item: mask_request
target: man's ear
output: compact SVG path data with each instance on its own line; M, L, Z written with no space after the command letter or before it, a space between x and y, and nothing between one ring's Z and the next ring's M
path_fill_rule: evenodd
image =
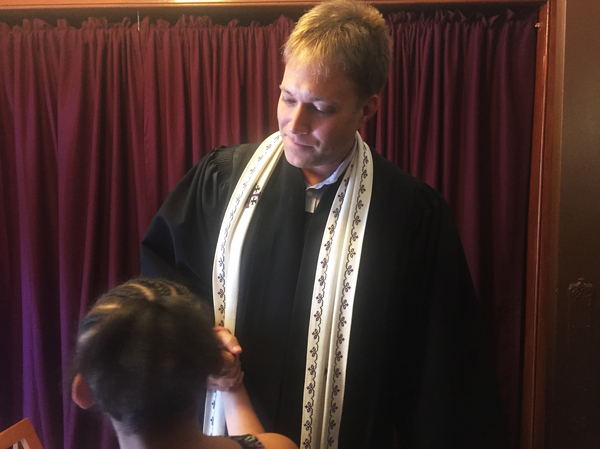
M86 409L92 406L95 402L92 394L87 383L82 378L81 374L77 374L74 379L72 385L72 398L75 403L82 409Z
M379 95L373 95L367 99L363 104L361 108L362 113L360 122L359 127L363 125L371 119L376 112L379 106Z

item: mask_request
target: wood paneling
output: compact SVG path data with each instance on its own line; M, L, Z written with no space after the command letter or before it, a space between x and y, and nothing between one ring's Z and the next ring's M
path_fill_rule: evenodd
M47 0L0 0L0 9L48 8L94 7L148 7L189 6L211 6L216 7L237 6L276 6L280 7L293 6L310 6L319 3L319 1L295 0L191 0L63 0L59 1ZM427 0L423 1L415 0L375 0L368 2L376 6L387 5L409 5L420 6L433 4L438 5L459 5L472 4L476 5L487 4L543 4L545 1L521 0Z
M564 59L561 82L555 86L561 97L557 138L560 148L555 153L560 163L558 200L559 208L557 219L558 235L556 288L554 292L555 310L550 331L552 346L549 350L553 358L548 360L548 377L546 409L546 449L560 449L564 448L593 449L600 447L600 357L600 308L598 303L600 282L600 60L600 30L598 26L600 4L598 0L563 1L564 5L564 31L556 30L559 38L562 34Z
M520 449L542 449L544 438L546 355L547 345L547 330L545 318L548 306L548 291L547 284L549 263L556 246L556 241L549 247L550 238L547 218L551 212L551 189L552 149L551 127L553 95L549 88L549 82L553 77L552 65L554 60L550 50L551 38L555 31L555 0L550 1L541 7L538 23L538 35L534 116L530 184L525 313L522 398Z

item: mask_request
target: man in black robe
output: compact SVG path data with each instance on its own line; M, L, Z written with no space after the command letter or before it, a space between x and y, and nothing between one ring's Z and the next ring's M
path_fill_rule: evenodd
M481 326L478 307L461 242L445 201L437 192L372 152L372 191L355 292L338 448L464 448L508 448L494 371ZM389 66L389 42L385 23L375 9L348 0L325 3L308 12L299 22L284 51L286 66L278 108L278 119L285 157L280 157L260 195L241 248L235 334L244 350L241 356L245 384L265 429L285 434L302 447L303 400L313 287L325 226L351 156L357 149L356 130L374 115ZM141 245L142 274L154 277L166 277L184 284L205 299L213 298L213 261L225 211L236 185L259 144L219 147L200 161L175 187L153 220Z

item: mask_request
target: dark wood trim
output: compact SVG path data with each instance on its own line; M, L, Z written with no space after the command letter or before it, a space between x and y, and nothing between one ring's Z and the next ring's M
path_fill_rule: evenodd
M545 141L546 136L549 65L549 40L551 29L551 0L541 7L538 22L534 116L531 162L528 231L525 316L523 358L522 397L520 443L521 449L541 448L543 443L539 427L543 427L544 405L543 387L545 378L545 352L546 348L544 322L540 321L545 305L540 293L543 288L541 284L542 220L544 197L547 192L544 183L544 174L547 167L547 153L549 149Z
M216 24L225 25L234 20L244 27L254 21L264 24L271 23L283 15L296 20L311 7L319 3L318 0L206 0L189 1L169 0L65 0L58 1L47 0L0 0L0 20L12 26L22 24L24 19L40 19L52 24L61 19L67 19L70 24L75 26L91 17L104 17L110 22L121 22L125 16L133 21L147 17L152 21L160 18L173 24L183 16L207 16ZM460 7L461 11L488 11L493 15L501 8L517 9L538 7L546 0L374 0L368 1L385 14L406 10L456 9Z
M552 0L550 4L550 23L547 90L546 113L544 136L544 152L545 166L542 179L543 187L541 218L540 284L539 295L543 307L538 310L539 331L543 338L536 344L544 349L545 357L537 361L538 371L537 375L538 383L534 391L537 405L542 415L536 418L534 449L543 449L553 444L548 438L548 424L552 422L553 404L552 386L555 374L554 370L556 354L556 321L558 294L559 226L560 208L562 135L563 99L565 55L566 0Z
M532 153L527 274L523 371L521 449L543 449L549 442L546 437L553 408L552 395L548 396L554 377L553 367L556 348L556 323L557 303L560 187L561 173L562 95L564 71L565 28L566 0L550 0L540 9L540 22L544 16L548 27L539 38L537 66L534 135Z
M0 9L59 8L95 8L99 7L108 8L122 7L131 8L162 7L187 7L191 6L198 7L208 6L212 7L271 6L283 7L292 6L300 6L304 7L316 5L321 2L314 0L206 0L190 0L186 1L172 0L66 0L59 1L46 0L0 0ZM545 0L426 0L425 2L416 0L374 0L368 2L376 6L387 5L402 5L423 6L423 4L448 5L460 5L471 4L475 5L488 4L531 4L538 5L543 4Z

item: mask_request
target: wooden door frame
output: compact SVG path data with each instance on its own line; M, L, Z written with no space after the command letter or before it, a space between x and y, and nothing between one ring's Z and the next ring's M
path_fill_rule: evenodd
M520 449L543 449L546 429L546 391L552 372L548 368L554 352L553 333L556 308L555 302L558 274L558 230L562 105L562 91L564 67L564 25L566 0L547 0L540 8L538 23L538 34L533 136L531 160L527 255L522 385Z

